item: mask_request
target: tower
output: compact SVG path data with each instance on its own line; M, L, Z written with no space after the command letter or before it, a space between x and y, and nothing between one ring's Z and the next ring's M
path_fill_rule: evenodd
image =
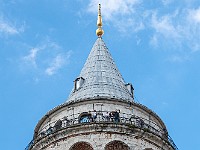
M154 112L143 105L134 102L134 89L131 83L126 83L118 69L102 38L104 32L102 26L101 5L99 5L96 33L98 37L92 48L92 49L80 74L74 81L74 86L67 101L51 110L39 121L35 129L33 139L26 148L26 150L174 150L178 149L168 134L166 127L162 120Z

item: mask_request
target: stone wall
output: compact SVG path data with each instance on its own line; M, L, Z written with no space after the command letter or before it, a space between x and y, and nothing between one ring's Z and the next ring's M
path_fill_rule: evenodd
M127 102L123 102L115 100L94 100L92 101L88 101L78 102L71 105L67 105L64 107L54 112L47 117L40 126L38 134L39 133L43 130L47 130L47 127L48 129L50 125L53 126L56 121L66 116L70 119L77 118L81 113L86 112L97 110L95 111L99 112L97 111L101 111L104 113L113 111L120 110L120 117L123 117L128 118L132 116L130 115L135 115L145 119L143 120L145 121L152 126L157 129L162 128L166 128L164 124L158 116L154 116L156 115L148 109L142 107L137 105L131 104Z
M144 106L135 103L131 103L126 101L100 99L102 100L96 100L82 101L63 105L54 109L49 112L41 119L36 128L34 138L34 143L31 150L38 150L42 149L51 150L69 150L73 145L77 143L75 146L81 145L83 148L83 145L89 146L95 150L104 150L106 146L113 147L108 143L123 143L124 146L132 150L173 150L172 146L164 135L162 129L166 129L165 125L159 117L153 112ZM120 119L121 119L119 123L110 121L106 122L100 120L96 122L94 120L90 122L82 123L78 122L74 123L74 122L68 126L63 124L57 129L55 129L55 124L58 120L62 120L66 115L69 120L80 119L80 116L83 112L88 113L88 112L92 113L95 109L97 113L98 112L104 113L109 112L116 111L120 112ZM122 118L129 118L132 116L139 116L144 122L145 126L135 126L135 124L131 124L126 122L122 122ZM50 134L47 132L50 127L54 127ZM46 134L42 135L43 131ZM150 130L152 128L155 130Z

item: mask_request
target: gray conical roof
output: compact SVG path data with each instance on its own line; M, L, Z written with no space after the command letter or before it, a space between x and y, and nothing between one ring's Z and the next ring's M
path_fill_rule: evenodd
M76 89L73 89L69 97L68 101L73 101L86 99L103 98L113 98L127 100L129 101L133 99L130 92L128 90L126 86L122 76L118 70L108 50L102 38L98 38L94 44L92 49L82 70L79 76L79 78L83 79L83 83L80 88Z

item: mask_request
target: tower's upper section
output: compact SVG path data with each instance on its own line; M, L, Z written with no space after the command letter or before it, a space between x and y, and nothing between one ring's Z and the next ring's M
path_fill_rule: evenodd
M94 44L94 45L81 72L79 76L74 82L74 88L69 98L69 101L84 99L105 98L114 98L126 100L133 100L133 89L131 85L132 84L125 84L125 83L112 58L102 38L98 38Z
M69 101L75 101L85 99L107 98L108 99L120 99L130 101L134 100L133 99L133 88L131 84L126 84L123 79L114 62L102 38L103 33L102 26L101 7L99 3L98 17L97 24L98 28L96 31L98 38L94 44L92 49L82 70L79 76L74 82L74 87L69 97Z

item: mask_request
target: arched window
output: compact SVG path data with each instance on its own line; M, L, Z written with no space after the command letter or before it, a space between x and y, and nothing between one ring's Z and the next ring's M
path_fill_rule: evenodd
M91 113L85 112L84 112L80 114L79 119L79 123L87 123L91 121Z
M130 150L129 146L123 142L119 141L112 141L106 145L105 150Z
M73 145L72 146L69 150L93 150L92 146L88 143L86 142L78 142Z
M54 127L56 131L57 130L61 128L62 126L62 121L60 119L55 123Z

